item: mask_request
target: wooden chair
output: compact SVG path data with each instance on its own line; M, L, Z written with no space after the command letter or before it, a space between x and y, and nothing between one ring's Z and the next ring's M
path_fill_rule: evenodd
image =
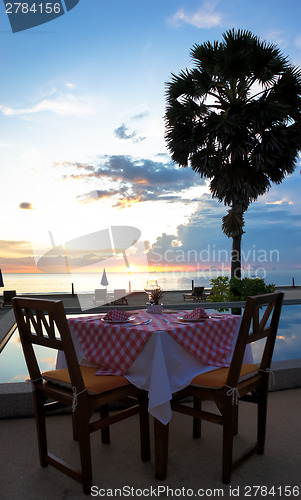
M97 376L95 373L98 369L79 365L77 359L62 301L43 300L17 297L13 299L13 306L22 345L33 389L33 395L40 460L40 464L44 467L50 464L72 478L82 483L84 493L89 494L92 484L92 469L90 445L90 433L101 429L103 443L110 443L109 425L140 412L140 420L141 458L145 461L150 460L149 428L146 393L140 390L128 382L124 376ZM72 415L73 427L73 436L79 443L81 470L76 469L48 452L47 447L45 412L62 407L70 407L73 411ZM38 345L53 349L64 351L68 368L41 373L34 350L34 345ZM122 410L109 414L109 404L116 401L130 399L132 403ZM92 414L96 409L100 409L100 418L91 422Z
M245 308L239 332L230 367L215 370L196 376L188 387L178 392L172 403L172 410L193 416L193 437L199 438L201 429L201 420L212 422L223 426L223 446L222 481L227 484L231 481L231 473L248 458L256 453L260 454L264 453L266 426L267 402L270 368L284 294L279 292L264 295L249 297L246 302ZM243 400L257 404L257 441L255 446L234 463L232 463L233 437L237 433L238 417L238 400ZM247 344L260 341L260 339L265 339L260 364L243 364L244 355ZM201 403L206 400L211 400L215 402L219 413L202 411ZM193 397L193 408L188 406L182 399L188 396ZM260 311L262 315L260 320Z
M206 299L206 295L204 292L204 287L194 287L191 294L183 294L183 298L185 302L185 300L202 301L205 301Z
M113 304L116 305L127 305L128 303L126 296L126 290L124 289L114 289L114 293Z

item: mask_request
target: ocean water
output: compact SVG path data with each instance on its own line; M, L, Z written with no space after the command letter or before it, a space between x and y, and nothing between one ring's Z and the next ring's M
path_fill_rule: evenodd
M4 287L2 290L16 290L17 294L26 293L71 293L73 283L75 293L93 293L95 289L101 287L102 269L99 274L95 273L54 274L38 273L27 274L23 273L3 273ZM190 290L193 282L195 286L210 286L210 280L222 273L216 270L196 270L198 271L176 272L129 273L125 273L107 272L108 284L107 291L112 291L117 288L123 288L129 291L136 291L143 290L148 280L156 280L163 290ZM246 274L246 276L256 277L254 276L262 277L269 283L273 283L279 286L285 286L292 285L293 278L296 285L301 286L301 269L297 270L267 270L259 269Z

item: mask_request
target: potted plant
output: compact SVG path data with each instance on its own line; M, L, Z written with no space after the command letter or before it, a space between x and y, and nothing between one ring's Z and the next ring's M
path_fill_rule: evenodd
M155 313L159 314L162 313L163 309L163 304L158 303L163 296L163 293L160 287L157 288L154 288L154 289L150 291L152 306L152 312Z

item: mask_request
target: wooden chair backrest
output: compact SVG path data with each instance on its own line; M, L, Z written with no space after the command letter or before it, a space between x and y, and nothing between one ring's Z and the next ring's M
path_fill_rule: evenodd
M232 387L237 387L246 347L247 344L255 342L265 338L265 343L260 362L260 370L266 371L270 368L282 306L284 295L281 291L268 294L248 297L246 303L235 347L228 375L227 386ZM265 309L262 315L260 320L260 311Z
M64 352L72 386L76 387L78 392L83 390L85 386L82 377L73 343L62 301L52 301L52 300L15 297L12 301L18 329L22 346L30 377L32 381L37 381L41 379L41 373L38 361L33 346L38 345Z
M192 295L199 296L201 296L203 294L204 290L204 286L202 287L194 287L192 293Z

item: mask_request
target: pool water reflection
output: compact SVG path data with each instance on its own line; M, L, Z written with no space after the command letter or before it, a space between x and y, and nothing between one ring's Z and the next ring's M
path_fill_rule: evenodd
M28 377L28 372L19 336L18 330L16 329L0 355L0 383L15 382L24 382ZM42 371L50 370L55 368L56 361L55 350L45 348L40 346L35 347L37 357L41 363L40 366Z
M274 351L273 361L277 361L295 359L301 359L301 304L296 305L283 305L276 343ZM23 382L28 378L28 373L17 329L3 350L0 354L0 383ZM37 355L41 363L41 369L44 371L54 369L56 361L55 351L37 346ZM253 350L254 360L256 362L258 358L259 354Z

